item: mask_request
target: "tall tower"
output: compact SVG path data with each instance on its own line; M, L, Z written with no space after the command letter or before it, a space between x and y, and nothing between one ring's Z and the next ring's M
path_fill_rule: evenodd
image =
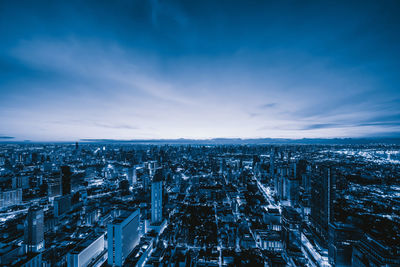
M317 233L322 240L328 240L328 225L332 222L333 216L332 210L333 210L332 204L335 198L336 185L335 178L335 169L330 166L319 165L315 172L312 176L311 185L311 221Z
M61 166L61 181L62 195L67 195L71 193L71 178L72 172L71 174L70 166Z
M44 250L44 213L42 208L38 206L33 206L29 208L29 209L26 221L25 220L24 238L24 242L26 246L26 252L36 252Z
M270 175L272 180L274 177L274 169L275 153L275 149L273 148L271 148L270 159Z
M152 206L151 221L153 224L162 222L162 198L163 190L162 192L163 180L163 172L161 168L157 169L153 178L152 184L151 195Z

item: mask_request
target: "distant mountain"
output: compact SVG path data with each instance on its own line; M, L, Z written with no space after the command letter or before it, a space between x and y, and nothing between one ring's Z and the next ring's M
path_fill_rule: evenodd
M316 138L290 139L278 138L258 138L252 139L230 138L199 139L135 139L129 140L107 139L81 139L82 142L103 143L116 143L139 144L174 144L179 145L183 144L206 145L244 145L277 144L400 144L400 138L379 138L375 137L373 138L334 138L330 139Z

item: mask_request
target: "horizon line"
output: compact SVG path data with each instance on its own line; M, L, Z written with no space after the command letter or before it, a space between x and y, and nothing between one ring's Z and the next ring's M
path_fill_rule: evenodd
M153 143L158 144L189 144L191 143L208 144L282 144L356 144L387 143L388 141L400 144L400 136L381 136L359 137L335 137L321 138L323 137L315 138L272 138L268 137L262 138L231 138L227 137L195 139L193 138L162 138L140 139L119 139L97 138L83 138L76 140L17 140L13 137L2 138L0 135L0 143L23 143L27 144L44 143L74 143L79 142L87 144L102 143L124 144L123 143L149 144Z

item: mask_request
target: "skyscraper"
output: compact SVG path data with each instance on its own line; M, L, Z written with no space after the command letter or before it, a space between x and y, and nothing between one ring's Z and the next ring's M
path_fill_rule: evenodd
M328 226L332 219L333 215L332 211L333 209L332 205L333 203L335 192L335 177L333 168L329 166L319 165L316 169L316 173L312 177L311 185L312 189L311 192L311 214L310 218L314 229L316 233L325 243L328 239Z
M42 208L38 206L34 206L29 208L28 214L25 224L24 242L26 246L26 252L36 252L40 251L44 249L44 213Z
M274 178L275 166L274 168L275 154L275 149L273 148L271 148L270 159L270 175L272 180Z
M72 174L69 166L61 166L61 177L62 191L62 195L66 195L71 193L71 176Z
M163 172L161 168L157 169L153 178L152 185L151 195L152 207L151 221L153 224L156 223L160 223L162 220L162 196L163 176Z

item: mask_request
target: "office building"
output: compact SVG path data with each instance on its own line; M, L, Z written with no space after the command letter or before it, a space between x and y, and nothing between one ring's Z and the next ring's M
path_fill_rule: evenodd
M108 230L107 234L108 244L108 264L112 266L123 266L125 260L131 252L139 242L140 238L139 229L139 222L140 212L138 209L134 211L124 211L122 215L115 219L114 219L112 223L108 224Z

